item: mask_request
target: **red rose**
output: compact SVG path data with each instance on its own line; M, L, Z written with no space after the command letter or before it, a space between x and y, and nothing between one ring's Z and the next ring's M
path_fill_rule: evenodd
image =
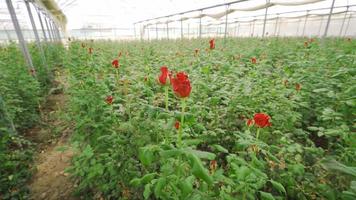
M253 58L252 56L251 61L252 64L256 64L257 62L257 60L254 56Z
M107 96L105 100L106 103L110 105L113 103L113 96L109 95L111 96Z
M167 67L165 66L163 66L159 69L161 70L161 74L158 78L160 84L165 85L167 82L167 78L169 74L169 71Z
M296 83L295 87L297 91L300 91L301 89L301 84L297 83Z
M85 43L81 43L81 47L84 48L85 48L86 44L85 46Z
M112 61L112 66L117 69L118 67L119 69L120 64L119 66L119 61L120 60L116 59Z
M176 121L174 126L176 126L174 127L178 130L180 127L180 122L178 121Z
M89 54L92 54L93 50L94 49L90 47L88 50Z
M269 123L270 117L270 116L264 113L256 113L254 116L254 121L256 125L257 126L261 128L272 126L271 125L270 121Z
M215 39L214 38L209 41L211 51L213 49L215 49Z
M171 80L171 82L173 89L173 90L178 97L183 98L187 97L190 95L191 89L191 85L187 75L183 72L178 72L175 77L174 76Z
M252 119L248 119L246 123L249 128L251 126L254 125L254 120Z

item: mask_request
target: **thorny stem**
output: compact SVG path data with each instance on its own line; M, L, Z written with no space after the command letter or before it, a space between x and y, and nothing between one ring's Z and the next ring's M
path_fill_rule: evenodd
M167 112L168 110L168 86L165 86L165 108Z
M260 128L257 129L256 139L260 138L259 137L260 132Z
M184 124L184 120L185 110L186 104L185 99L184 97L181 101L182 107L181 118L181 122L179 127L178 138L178 147L181 147L182 145L182 131Z

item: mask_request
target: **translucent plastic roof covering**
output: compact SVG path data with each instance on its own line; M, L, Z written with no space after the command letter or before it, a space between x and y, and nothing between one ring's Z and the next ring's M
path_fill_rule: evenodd
M54 0L66 16L68 35L79 38L94 39L119 39L134 38L138 39L140 34L144 37L151 38L146 34L155 35L161 34L157 38L164 38L167 27L165 23L169 22L169 34L178 38L181 27L180 19L183 19L183 32L194 37L198 35L200 21L205 33L209 31L217 33L224 29L226 6L222 6L199 11L186 13L179 15L172 15L173 14L215 5L232 2L234 0L115 0ZM312 23L308 23L307 29L317 26L318 31L310 31L322 33L326 23L332 0L301 0L268 0L273 6L268 7L268 16L270 29L277 18L281 24L283 20L296 21L294 28L299 29L300 24L308 15L308 21L319 20L319 22ZM238 26L246 26L246 30L241 28L242 33L246 35L255 30L254 24L261 24L264 18L266 0L244 0L246 1L234 4L229 6L228 19L229 29ZM356 31L356 0L336 0L332 24L338 23L338 26L331 26L331 29L335 28L340 29L345 28L343 19L349 19L346 21L349 32L346 35L354 36ZM25 38L29 38L33 39L28 13L23 0L12 0L20 25L24 32ZM13 32L12 22L6 6L5 0L0 0L0 40L10 38L4 34ZM37 29L40 29L39 20L35 8L31 5ZM309 2L309 4L303 5L274 5L289 3L297 4L301 2ZM136 22L154 18L163 17L139 23L134 26ZM12 33L9 37L16 40L16 35ZM150 30L143 30L148 27ZM326 8L319 10L314 9ZM249 11L241 11L244 9ZM349 11L345 14L345 10Z

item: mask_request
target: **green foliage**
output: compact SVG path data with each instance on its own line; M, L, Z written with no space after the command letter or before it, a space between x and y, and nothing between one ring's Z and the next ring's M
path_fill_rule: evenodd
M75 158L70 171L78 183L78 194L88 197L98 197L130 199L320 199L351 199L355 193L353 173L355 164L356 148L354 129L355 81L355 42L340 39L314 40L306 49L303 39L284 38L258 39L229 39L225 42L217 38L215 50L205 50L208 46L207 39L193 40L138 42L87 42L73 41L69 47L66 63L70 77L70 101L68 119L76 125L74 139L82 153ZM192 93L186 100L186 111L182 114L180 101L170 91L168 111L165 107L165 89L156 82L161 65L166 65L171 71L186 71L192 84ZM256 140L257 128L246 126L246 121L260 111L271 116L272 126L259 130L260 137ZM174 127L175 121L180 120L183 114L185 118L183 129L183 144L177 143L178 132ZM118 71L111 66L111 61L118 58L118 52L122 52ZM322 160L329 155L338 162L326 162ZM111 105L104 101L110 94L114 99ZM257 58L257 64L250 63L252 56ZM94 48L92 54L87 53L90 47ZM193 52L197 48L201 49L198 55Z

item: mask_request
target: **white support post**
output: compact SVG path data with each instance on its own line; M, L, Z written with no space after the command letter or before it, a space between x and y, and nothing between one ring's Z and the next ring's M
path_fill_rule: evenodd
M188 22L188 35L187 33L188 36L188 40L190 37L190 24Z
M252 38L254 36L254 32L256 19L254 19L253 21L252 32L251 36L252 34Z
M134 34L134 39L136 39L137 38L136 33L136 24L134 22L133 26Z
M199 38L201 38L202 34L202 16L200 16L199 21ZM202 14L203 10L202 9L200 13Z
M330 12L328 16L328 18L325 30L323 36L324 39L327 35L329 29L331 17L332 15L335 3L335 0L333 0L331 5Z
M33 65L31 56L28 49L22 33L21 30L14 8L12 4L12 0L6 0L6 2L11 18L16 33L19 41L19 45L21 49L26 62L29 69L32 73L31 73L35 78L35 70Z
M148 41L150 41L150 32L149 25L147 25L147 33Z
M265 36L266 22L267 21L268 7L270 1L268 0L266 0L266 5L264 19L263 27L262 38Z
M231 5L227 5L226 7L225 18L225 25L224 36L224 40L226 40L228 27L228 10L230 6Z

